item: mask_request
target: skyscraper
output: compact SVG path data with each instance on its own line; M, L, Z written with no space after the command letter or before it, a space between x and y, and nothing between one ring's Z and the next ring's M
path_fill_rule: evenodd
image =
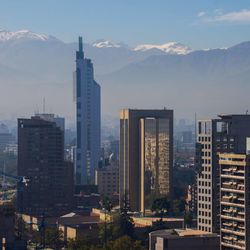
M76 52L76 70L74 76L76 91L76 115L77 137L76 163L75 176L76 184L94 184L95 178L95 170L98 166L98 162L100 158L100 87L94 79L94 72L93 65L90 59L85 58L84 55L82 42L82 38L79 36L79 51Z
M173 159L173 110L137 110L125 109L120 111L120 151L119 155L120 173L120 204L121 206L125 196L128 198L131 210L143 213L148 209L150 209L154 199L171 195Z
M29 181L26 187L18 186L18 199L17 204L19 212L38 216L44 213L48 216L54 216L61 215L71 210L73 195L73 164L64 161L64 131L56 123L56 122L44 120L40 116L36 116L29 119L18 119L18 175L26 177Z
M198 205L197 211L198 221L198 229L203 231L219 233L220 227L220 187L219 189L220 181L218 158L218 153L229 153L244 154L246 151L246 138L250 136L250 115L222 115L217 119L198 121L197 148L197 154L200 159L197 159L198 165L197 187Z

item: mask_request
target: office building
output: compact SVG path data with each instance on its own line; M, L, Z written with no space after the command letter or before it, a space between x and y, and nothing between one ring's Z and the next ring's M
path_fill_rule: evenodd
M19 212L31 215L35 215L39 216L43 214L47 216L56 216L68 212L71 208L73 201L73 167L72 163L64 161L64 133L61 128L55 122L45 120L38 116L35 116L30 119L18 119L18 176L24 176L28 181L26 185L18 185L18 197L17 204Z
M85 184L94 184L95 178L95 170L98 166L98 163L100 159L100 87L94 79L94 72L93 65L90 59L85 58L84 55L82 42L82 38L79 36L79 51L76 52L76 70L74 75L76 108L77 139L75 178L76 184L80 185Z
M250 159L249 155L243 154L230 154L219 154L220 176L220 195L221 199L220 202L221 205L220 210L221 230L220 228L221 244L221 250L234 249L239 249L250 250L250 241L249 237L250 227L250 216L249 212L250 206L250 197L249 193L250 187L249 177L250 171Z
M196 159L198 172L197 183L198 208L197 206L198 214L198 229L203 231L219 233L220 227L220 196L219 198L220 191L219 186L220 180L219 176L218 153L232 153L232 152L241 154L246 152L246 138L250 136L250 115L221 115L218 119L206 120L202 120L198 122L198 129L196 150L196 154L199 159Z
M145 210L150 209L154 200L161 197L171 196L173 159L173 111L164 109L162 110L141 110L123 109L120 113L120 151L119 155L120 173L120 205L122 205L125 198L126 197L129 201L131 211L138 211L145 214Z
M105 166L96 170L96 183L95 183L98 187L98 193L104 197L108 197L111 199L112 199L114 195L118 195L119 191L119 168L115 165L108 165L110 166Z

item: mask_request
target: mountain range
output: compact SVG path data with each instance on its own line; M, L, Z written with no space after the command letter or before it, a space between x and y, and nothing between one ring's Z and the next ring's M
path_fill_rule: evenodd
M179 117L193 118L195 112L200 117L214 116L219 113L241 113L249 109L248 93L250 89L250 42L245 42L228 48L204 50L196 50L177 42L168 42L164 44L142 44L132 48L122 43L115 43L105 40L99 40L89 44L85 42L84 47L85 56L93 60L96 79L102 87L102 113L117 116L119 109L123 107L140 108L173 108ZM14 32L0 30L0 117L12 115L25 116L37 111L42 105L42 99L46 97L46 106L47 112L54 112L73 119L74 115L73 90L73 77L75 54L77 43L66 43L53 36L40 34L25 30Z

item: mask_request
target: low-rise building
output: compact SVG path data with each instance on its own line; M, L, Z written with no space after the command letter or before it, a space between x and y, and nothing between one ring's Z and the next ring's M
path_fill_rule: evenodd
M167 230L160 230L149 233L149 250L184 250L182 249L189 250L220 250L220 240L218 234L209 233L202 231L190 229L169 229Z
M155 223L161 219L158 217L142 217L132 216L133 222L134 220L135 227L144 227L153 226L154 224ZM162 220L164 224L167 228L183 228L184 226L184 219L180 218L163 218Z

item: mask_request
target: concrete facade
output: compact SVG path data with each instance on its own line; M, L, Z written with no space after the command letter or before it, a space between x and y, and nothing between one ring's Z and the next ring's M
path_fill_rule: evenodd
M96 179L95 183L98 187L98 193L103 196L108 197L111 199L114 196L112 195L117 195L119 192L119 169L117 166L111 165L110 166L106 166L97 170L96 171Z

